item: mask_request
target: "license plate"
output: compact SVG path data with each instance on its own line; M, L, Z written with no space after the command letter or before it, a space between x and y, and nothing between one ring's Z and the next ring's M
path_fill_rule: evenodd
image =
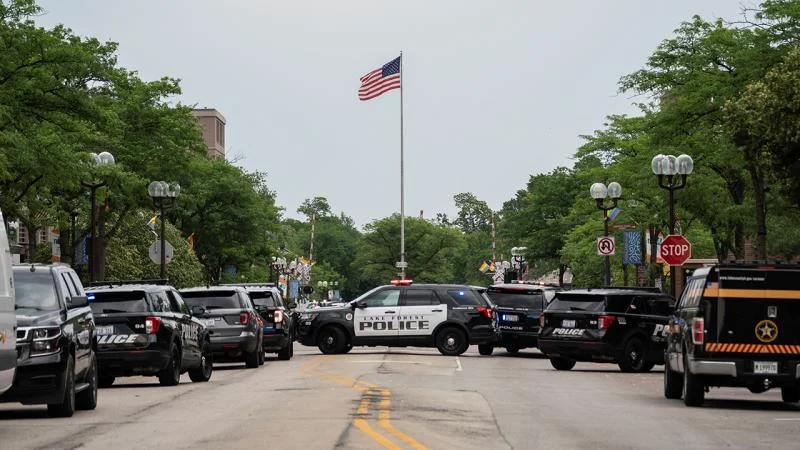
M214 326L215 324L215 320L217 319L212 318L210 319L205 319L205 325L208 326Z
M775 361L768 362L760 361L754 361L754 374L778 374L778 363Z
M113 335L114 333L114 326L97 326L96 329L96 335L101 336L109 335Z
M569 328L573 328L577 325L576 324L575 320L562 320L562 327Z
M519 320L519 316L515 315L502 315L502 320L508 322L518 322Z

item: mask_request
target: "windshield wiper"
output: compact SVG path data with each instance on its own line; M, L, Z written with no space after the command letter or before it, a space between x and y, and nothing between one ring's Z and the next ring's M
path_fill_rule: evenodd
M22 309L32 309L38 311L46 311L47 309L40 307L36 306L16 305L15 306L15 310Z

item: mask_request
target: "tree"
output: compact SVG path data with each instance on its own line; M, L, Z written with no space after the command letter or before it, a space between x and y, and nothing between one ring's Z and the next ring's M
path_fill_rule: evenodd
M458 210L457 217L452 223L457 226L466 233L480 230L486 231L491 228L493 213L485 201L477 199L473 193L459 193L454 196L455 205Z
M331 208L326 197L315 197L312 199L305 199L301 205L297 210L298 213L304 214L310 221L313 215L317 218L331 216L332 214Z

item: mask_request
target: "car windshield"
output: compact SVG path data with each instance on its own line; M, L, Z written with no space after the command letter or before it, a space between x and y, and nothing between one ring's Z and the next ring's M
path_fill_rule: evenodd
M151 310L149 304L143 291L110 291L108 292L91 292L87 293L90 307L93 313L99 314L138 312L147 312Z
M542 291L523 290L518 289L512 290L494 290L490 289L487 293L492 303L500 307L527 308L534 308L541 309L543 306L543 295Z
M254 305L269 307L275 307L279 306L276 300L270 291L251 291L247 293L253 301Z
M39 271L33 272L27 270L14 270L14 276L16 303L16 310L51 311L60 309L57 297L54 280L49 271Z
M189 291L180 293L187 305L192 306L198 305L203 307L208 310L215 309L239 309L243 308L238 295L235 291Z
M566 294L560 293L555 296L553 300L547 307L547 311L559 310L574 311L591 311L595 312L604 310L605 306L605 296L601 295L583 294Z

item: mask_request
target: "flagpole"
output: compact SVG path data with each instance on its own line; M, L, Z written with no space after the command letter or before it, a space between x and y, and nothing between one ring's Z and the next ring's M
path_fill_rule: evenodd
M401 278L405 278L406 274L405 253L404 206L404 139L403 116L403 67L402 50L400 53L400 222L400 274Z

